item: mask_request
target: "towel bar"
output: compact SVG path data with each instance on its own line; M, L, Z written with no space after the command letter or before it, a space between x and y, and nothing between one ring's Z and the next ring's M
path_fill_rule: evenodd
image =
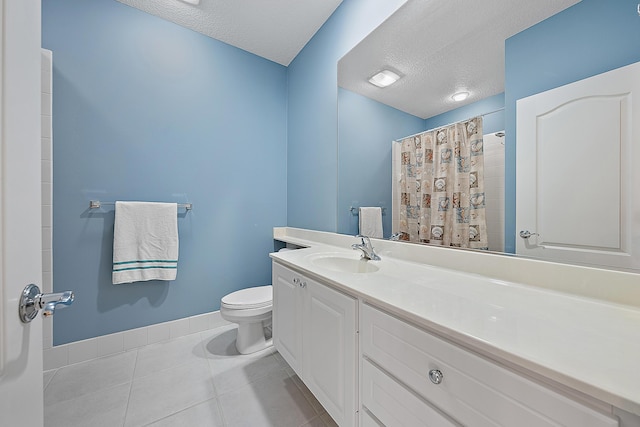
M115 205L115 202L102 202L98 200L90 200L89 203L89 208L92 209L97 209L102 207L102 205ZM180 208L184 208L188 211L192 210L193 206L192 207L192 203L184 203L182 204L178 204L179 209Z
M357 216L359 215L359 207L355 207L351 206L349 209L352 215ZM382 215L385 215L386 213L386 208L384 207L381 208Z

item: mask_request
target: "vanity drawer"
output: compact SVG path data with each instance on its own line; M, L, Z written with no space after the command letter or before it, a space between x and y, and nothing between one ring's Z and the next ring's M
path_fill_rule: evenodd
M596 411L485 359L441 339L421 329L366 304L362 304L360 330L363 356L373 361L383 369L457 421L466 426L554 426L558 425L600 427L619 426L616 419ZM438 385L429 378L429 371L438 371L442 373L442 380Z
M363 359L362 370L362 403L384 426L391 427L396 426L417 427L421 426L438 427L460 427L456 423L446 417L368 361ZM362 425L377 426L376 420L367 415L366 411L362 411L363 415Z

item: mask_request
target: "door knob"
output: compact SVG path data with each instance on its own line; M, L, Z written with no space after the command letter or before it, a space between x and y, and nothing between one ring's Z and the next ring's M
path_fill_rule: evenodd
M539 234L526 230L522 230L519 232L519 236L524 239L527 239L531 237L532 236L536 236Z
M23 323L28 323L34 319L40 309L43 309L43 316L48 317L53 315L57 305L67 306L72 304L74 300L74 294L71 290L58 293L45 294L41 293L39 287L34 284L28 284L23 291L19 303L19 314Z

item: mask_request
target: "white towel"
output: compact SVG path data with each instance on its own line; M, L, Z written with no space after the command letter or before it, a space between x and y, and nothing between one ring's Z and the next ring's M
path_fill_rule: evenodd
M177 203L125 202L115 202L115 213L112 280L114 284L128 283L137 281L160 280L175 280L177 273L178 250Z
M382 213L382 209L379 207L359 207L359 233L362 235L374 238L383 238Z

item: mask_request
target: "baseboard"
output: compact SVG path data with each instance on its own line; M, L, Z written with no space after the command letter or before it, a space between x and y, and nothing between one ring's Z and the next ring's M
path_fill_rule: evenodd
M52 346L43 350L43 367L45 371L135 349L158 342L164 341L230 324L222 318L219 311L203 314L129 330L57 346ZM45 329L49 326L45 320Z

